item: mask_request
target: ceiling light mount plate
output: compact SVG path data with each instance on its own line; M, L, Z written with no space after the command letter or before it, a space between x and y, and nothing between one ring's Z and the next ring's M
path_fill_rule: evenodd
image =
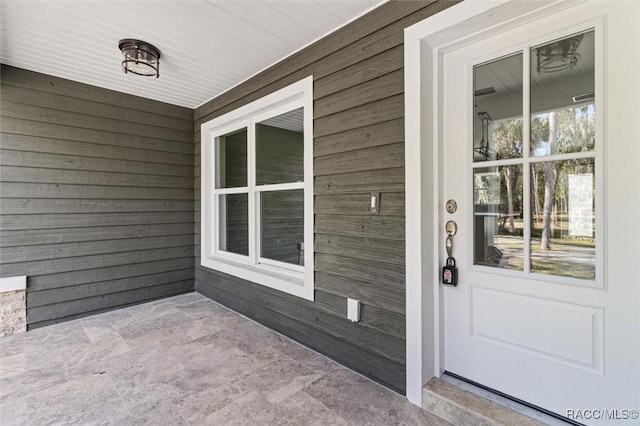
M159 78L159 60L161 55L159 49L147 42L135 39L121 39L118 45L124 57L122 64L123 73L132 73L138 75Z

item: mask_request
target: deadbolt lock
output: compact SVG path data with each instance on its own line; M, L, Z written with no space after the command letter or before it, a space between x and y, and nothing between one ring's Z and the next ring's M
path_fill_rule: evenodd
M449 199L446 203L445 208L446 206L446 211L450 214L452 214L456 212L457 208L457 204L455 200L451 199Z

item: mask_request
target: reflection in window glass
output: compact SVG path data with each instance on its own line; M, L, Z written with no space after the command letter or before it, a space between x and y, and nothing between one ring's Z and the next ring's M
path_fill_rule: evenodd
M248 256L248 195L246 194L223 194L219 195L219 231L220 235L219 242L219 250Z
M247 186L247 128L215 138L215 143L216 157L217 161L216 168L216 188L220 188L243 187Z
M595 168L594 159L579 159L575 160L534 163L531 169L532 222L531 257L531 272L567 276L585 279L595 279Z
M474 170L473 180L474 196L474 254L475 264L511 269L523 270L524 249L523 230L523 170L521 165L509 165L497 167L479 168Z
M303 265L304 255L304 190L287 190L285 191L270 191L261 193L261 257L297 265Z
M595 75L594 30L574 35L531 49L531 76L530 87L531 109L531 156L547 156L557 154L593 151L595 144Z
M474 67L474 133L473 144L475 162L515 158L522 158L523 137L522 128L523 102L523 86L522 82L523 54L520 53L483 64Z
M263 121L256 124L256 151L257 185L299 182L304 181L304 165L303 161L304 151L303 108L294 110Z

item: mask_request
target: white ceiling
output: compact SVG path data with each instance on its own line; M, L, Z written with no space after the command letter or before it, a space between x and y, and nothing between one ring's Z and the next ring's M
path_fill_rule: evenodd
M47 0L0 0L1 31L0 60L5 64L191 108L199 106L262 70L386 1L382 0ZM118 49L118 41L124 38L137 38L155 45L161 52L159 80L125 73L121 70L122 55Z

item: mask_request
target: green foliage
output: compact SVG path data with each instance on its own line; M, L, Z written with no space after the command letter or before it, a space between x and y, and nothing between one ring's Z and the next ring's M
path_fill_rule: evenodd
M514 158L518 158L522 156L523 142L523 122L521 118L517 119L505 120L499 122L494 126L493 131L494 145L497 156L497 159Z

